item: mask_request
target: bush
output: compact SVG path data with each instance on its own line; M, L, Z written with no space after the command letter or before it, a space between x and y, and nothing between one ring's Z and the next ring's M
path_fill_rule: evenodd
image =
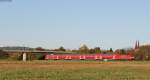
M32 55L34 56L32 58L35 60L44 60L45 58L45 54L40 53L36 53Z
M9 55L5 52L1 50L0 51L0 59L8 59L8 57Z
M144 45L146 46L141 46L140 48L135 50L134 57L135 55L135 60L150 60L150 45Z
M10 55L9 53L8 59L11 60L22 60L22 54L18 53L11 53Z

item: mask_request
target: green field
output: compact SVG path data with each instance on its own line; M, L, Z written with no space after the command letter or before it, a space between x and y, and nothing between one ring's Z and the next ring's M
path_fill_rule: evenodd
M150 80L150 62L140 62L130 61L132 62L124 61L104 62L102 61L33 61L29 62L13 61L0 61L0 80Z

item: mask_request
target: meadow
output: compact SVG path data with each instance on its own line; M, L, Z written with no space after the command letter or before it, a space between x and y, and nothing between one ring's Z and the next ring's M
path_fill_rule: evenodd
M29 61L25 62L19 61L0 61L0 80L150 80L150 62L148 61L110 61L106 62L102 61L53 61L49 60L51 61Z

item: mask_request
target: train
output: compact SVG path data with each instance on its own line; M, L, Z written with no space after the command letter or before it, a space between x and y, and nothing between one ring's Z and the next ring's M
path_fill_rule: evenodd
M51 54L49 54L45 56L45 60L134 60L134 56L131 54L123 54L125 55L121 54L55 54L57 55Z

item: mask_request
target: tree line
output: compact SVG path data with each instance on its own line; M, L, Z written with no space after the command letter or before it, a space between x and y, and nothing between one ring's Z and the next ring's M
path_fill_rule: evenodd
M41 47L33 48L26 48L29 50L38 50L42 51L47 50L54 51L58 52L57 51L61 53L61 52L68 53L68 54L71 53L88 54L108 54L106 53L113 54L129 54L129 53L135 57L135 60L150 60L150 45L145 45L138 47L140 48L134 49L135 48L120 49L115 50L115 51L111 48L107 50L103 50L99 47L90 48L86 45L82 45L80 48L71 50L70 49L66 49L62 46L56 49L50 50L52 49L45 49ZM2 49L10 49L8 50L15 49L15 50L19 49L23 50L23 47L19 48L21 47L10 48L12 47L4 47L6 48L1 48L0 51L0 59L9 59L13 58L11 59L21 60L21 56L23 55L17 54L11 54L11 55L3 51ZM35 59L41 60L39 59L44 59L45 55L44 57L44 54L30 54L29 56L29 60L30 58Z
M57 49L53 49L53 51L61 51L66 52L70 53L68 52L73 53L85 54L89 54L100 53L109 53L107 52L112 53L113 53L113 49L111 48L108 50L103 50L99 47L90 48L86 45L85 44L80 47L81 48L70 50L72 49L66 49L62 46Z

